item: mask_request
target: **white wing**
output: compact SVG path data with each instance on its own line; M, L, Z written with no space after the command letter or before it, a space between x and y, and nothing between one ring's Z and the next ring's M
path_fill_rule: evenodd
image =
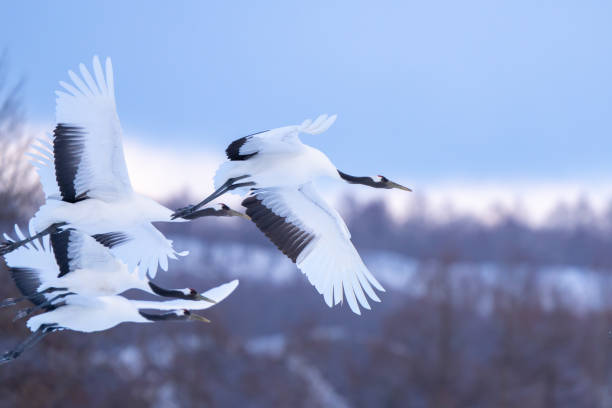
M122 143L122 131L116 110L111 59L106 60L106 76L97 56L93 60L93 68L95 80L84 65L80 65L81 77L69 70L72 83L59 82L65 91L57 91L56 116L57 126L54 132L54 152L57 181L64 201L74 202L85 196L105 200L111 200L132 191L125 162Z
M292 259L324 298L329 307L342 302L344 294L352 311L360 315L359 304L366 309L370 309L365 293L374 301L381 301L371 287L384 291L381 285L368 270L350 240L350 234L344 222L337 212L321 198L310 182L297 188L272 188L255 190L241 204L247 208L246 212L255 223L282 252Z
M173 249L171 240L166 239L164 235L156 228L148 222L138 224L134 224L131 228L123 230L120 232L96 235L95 238L109 248L111 253L116 257L125 262L128 267L128 271L133 272L137 267L142 279L148 274L150 278L154 278L157 272L158 265L166 272L168 268L168 258L177 259L177 256L186 256L188 251L178 252Z
M326 130L333 124L338 115L327 116L329 115L320 115L314 122L310 119L305 121L300 125L288 126L253 134L236 140L230 144L226 150L226 154L229 160L245 160L255 154L287 154L301 149L302 143L299 139L299 133L318 134Z
M131 300L132 304L139 309L175 310L177 309L202 310L209 308L215 304L205 301L197 301L178 299L174 300L164 301L139 301ZM237 279L221 285L204 292L202 295L219 303L230 295L236 288L239 282Z
M46 137L38 139L32 144L32 151L29 155L31 158L31 162L36 169L46 199L50 199L61 200L61 194L56 180L55 173L53 153L53 144L52 140Z
M116 269L119 261L115 259L109 250L93 237L74 229L68 229L66 230L52 234L50 239L52 247L60 272L59 278L75 270L85 269L102 273Z
M49 282L55 280L60 272L50 242L48 234L40 240L36 240L24 245L3 256L7 265L11 271L15 269L21 270L22 273L15 272L11 272L12 277L21 292L26 296L30 296L37 292L39 287L44 285L45 282ZM15 227L15 234L19 240L25 239L26 237L16 224ZM15 239L4 233L5 239L14 241Z
M57 284L57 279L71 272L81 269L86 269L104 272L105 270L114 269L117 261L111 254L107 248L88 235L73 229L68 229L63 231L44 236L39 240L35 240L5 255L5 259L8 265L13 268L27 268L35 270L41 287L45 288ZM19 240L26 238L17 225L15 226L16 235ZM4 234L5 239L15 240L11 237Z

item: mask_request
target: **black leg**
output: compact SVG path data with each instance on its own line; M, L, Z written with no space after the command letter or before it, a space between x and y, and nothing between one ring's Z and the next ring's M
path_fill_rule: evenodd
M12 306L22 301L31 299L39 295L52 293L58 291L66 291L68 288L56 288L52 287L44 290L40 292L38 292L33 295L16 298L8 298L0 302L0 308Z
M56 232L60 228L67 223L55 223L50 226L44 230L40 232L35 235L20 241L10 241L4 242L0 244L0 256L5 255L26 244L37 239L41 238L46 235Z
M56 325L43 324L36 331L26 338L23 342L18 345L12 350L6 352L0 358L0 365L7 363L17 358L26 350L34 346L48 334L59 329Z
M45 308L52 306L57 307L63 304L55 304L56 301L64 298L75 293L70 292L59 295L58 295L51 299L37 305L18 311L16 315L12 321L16 321L22 318L26 317L39 310Z
M0 302L0 308L3 308L7 307L12 306L22 301L27 299L27 297L22 297L18 298L8 298Z
M245 178L250 177L250 175L246 175L242 176L228 179L222 186L202 201L196 205L192 205L179 209L172 215L172 219L181 218L191 214L211 201L219 197L227 192L240 187L251 186L256 184L253 182L234 184L237 181L241 180Z

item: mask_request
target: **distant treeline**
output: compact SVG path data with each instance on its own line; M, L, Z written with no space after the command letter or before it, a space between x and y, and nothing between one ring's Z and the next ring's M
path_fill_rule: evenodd
M481 262L491 262L505 264L556 265L568 265L602 269L612 269L612 211L603 215L596 214L586 200L572 207L559 207L544 225L533 227L516 214L508 213L492 226L474 217L460 216L440 221L426 217L427 209L411 215L404 221L397 223L381 200L363 204L349 204L351 200L347 198L342 212L351 231L353 240L358 249L375 249L393 251L421 260L431 260ZM264 245L271 245L256 228L243 220L213 219L203 219L188 225L159 225L167 232L173 234L187 234L207 240L227 240ZM169 202L170 207L184 205L185 200L176 199Z

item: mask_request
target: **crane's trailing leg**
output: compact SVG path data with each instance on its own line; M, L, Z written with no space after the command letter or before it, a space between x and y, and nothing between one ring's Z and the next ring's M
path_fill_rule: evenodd
M172 219L189 217L191 215L200 208L208 203L213 200L228 192L237 188L244 187L254 186L256 184L254 182L250 182L236 183L238 181L251 176L249 175L242 176L228 179L223 185L210 195L198 204L194 205L190 205L186 207L178 209L172 216Z
M76 293L70 292L58 295L51 299L37 305L18 311L16 315L13 320L14 322L20 319L30 315L35 312L42 309L53 306L56 307L63 305L63 303L53 303L58 300L62 299L70 295L74 295Z
M12 350L6 352L0 358L0 365L10 362L15 359L19 357L24 351L32 347L45 337L48 334L54 331L60 330L60 328L56 325L43 324L33 333L21 343Z
M3 256L28 243L44 236L58 231L62 226L66 225L66 223L55 223L50 226L44 230L28 238L24 239L20 241L6 241L0 244L0 256Z
M220 208L209 207L195 211L181 218L191 220L195 219L208 216L225 216L229 217L238 216L246 219L250 221L251 219L248 215L234 210L230 208L224 204L220 204Z
M68 288L56 288L52 287L36 293L30 296L25 296L17 298L8 298L0 302L0 308L3 308L15 305L20 302L25 300L29 300L37 296L52 293L58 291L66 291Z

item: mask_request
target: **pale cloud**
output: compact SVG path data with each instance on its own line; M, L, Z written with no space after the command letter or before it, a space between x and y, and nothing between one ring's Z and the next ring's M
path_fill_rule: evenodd
M612 180L576 180L572 181L520 180L481 181L477 180L450 180L444 181L393 179L414 189L414 194L396 190L375 190L364 187L327 183L321 186L322 191L332 204L340 206L346 196L361 204L375 200L382 199L395 218L399 220L415 214L440 221L463 215L474 217L488 223L495 223L506 213L518 214L525 221L533 225L545 223L553 210L562 204L572 207L583 201L588 202L596 213L604 213L612 199ZM127 137L124 142L126 160L132 184L135 190L158 200L162 200L184 193L191 202L195 202L213 191L213 175L225 158L223 150L183 148L152 142L146 137ZM29 134L41 135L48 132L49 125L28 125ZM232 206L238 206L241 200L237 195L229 194L221 200Z
M612 198L612 182L571 181L501 181L497 183L473 181L418 182L414 184L404 180L396 180L414 188L415 193L408 193L397 190L373 190L362 186L322 185L323 192L334 205L341 205L345 196L362 204L373 200L382 199L395 217L401 219L415 213L440 221L461 215L472 216L489 223L494 223L507 213L517 214L530 224L537 225L546 222L552 211L561 204L573 206L584 200L588 201L595 212L604 212ZM155 198L162 199L185 191L192 201L201 198L213 191L212 177L218 166L224 159L223 151L184 151L128 140L126 144L126 159L135 188ZM230 205L238 205L241 198L230 194L222 199ZM422 214L423 208L428 210Z
M596 213L603 214L612 199L612 182L582 182L542 181L532 180L530 181L501 181L495 184L472 181L434 183L423 186L423 191L414 195L420 196L416 203L408 198L395 193L388 203L395 214L401 215L417 209L419 199L425 201L431 217L441 220L458 215L470 215L489 223L495 223L508 212L517 215L530 224L537 225L544 224L559 205L576 206L582 201L588 202Z
M144 142L139 139L127 139L124 143L124 150L128 169L132 184L135 190L156 199L163 199L180 194L186 194L191 197L197 197L213 190L213 183L212 179L215 171L224 158L222 152L216 153L209 151L196 151L189 149L178 149L174 147L168 147Z

